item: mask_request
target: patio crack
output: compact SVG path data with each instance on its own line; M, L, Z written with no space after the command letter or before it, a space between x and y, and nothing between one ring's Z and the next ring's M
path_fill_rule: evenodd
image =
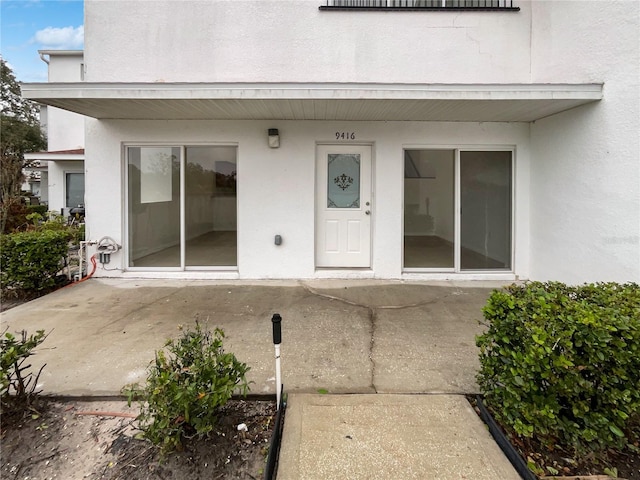
M370 385L374 392L378 393L375 381L376 379L376 375L377 365L374 356L375 341L376 331L376 324L377 312L375 308L369 306L370 332L369 359L371 366L371 380Z
M377 313L376 308L369 305L356 302L336 296L320 292L312 288L308 285L302 282L300 282L301 287L310 294L319 297L337 301L352 306L365 309L368 311L369 328L369 334L370 338L369 345L368 357L371 368L370 386L375 393L379 393L375 384L376 372L376 362L374 358L373 351L375 346L376 324Z
M374 355L374 350L376 346L377 322L378 312L381 310L399 310L422 307L428 305L438 303L450 297L466 294L462 289L456 288L450 293L437 296L431 299L402 305L381 305L375 306L350 300L342 297L318 291L302 281L298 284L310 295L340 302L350 306L366 309L368 311L369 327L369 346L368 357L371 368L370 388L376 393L379 393L376 384L377 364Z
M345 298L321 292L302 282L299 282L303 289L312 295L338 301L353 306L370 309L371 310L397 310L420 307L423 306L436 303L450 297L465 294L461 289L456 288L454 292L439 296L432 299L401 305L378 305L374 307L368 304L359 303Z

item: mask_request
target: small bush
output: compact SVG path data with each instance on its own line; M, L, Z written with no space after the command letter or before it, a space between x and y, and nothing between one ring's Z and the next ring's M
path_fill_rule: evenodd
M71 240L74 245L79 246L80 242L85 240L85 225L84 223L78 224L68 227L71 234Z
M245 376L249 369L246 364L239 362L232 353L225 353L223 347L224 332L217 328L213 335L208 331L204 331L197 321L194 330L185 330L182 337L176 340L169 340L166 344L168 355L162 350L156 352L155 362L150 365L146 385L143 389L135 385L124 387L130 403L135 398L140 399L140 414L137 418L144 436L153 443L160 446L163 453L182 449L182 441L184 437L203 436L209 433L216 424L220 406L224 406L236 391L245 396L249 389Z
M23 330L19 339L14 335L6 331L0 340L0 398L3 409L8 403L9 395L14 394L17 401L13 403L23 408L29 405L36 388L37 382L44 365L40 369L35 378L32 373L26 373L31 366L23 363L33 354L33 350L47 338L43 330L37 331L35 335L29 335Z
M54 212L48 212L48 217L46 221L43 221L43 217L33 218L33 229L40 231L63 231L68 233L69 239L74 245L78 245L80 241L85 239L85 223L75 223L71 224L61 215Z
M43 216L47 213L48 207L45 205L27 205L26 207L29 214L36 213L42 216Z
M35 229L40 231L53 230L68 233L70 241L75 245L77 245L84 240L84 235L85 227L84 223L75 223L71 224L60 214L53 212L49 212L48 215L47 220L43 222L36 222Z
M69 227L67 222L63 216L55 212L51 211L46 214L46 220L44 216L33 218L33 229L40 231L68 231Z
M483 310L485 319L489 321L488 331L475 339L480 351L481 368L477 380L488 404L500 422L511 427L521 437L535 437L552 448L557 444L581 454L624 446L640 437L632 428L640 418L640 285L608 283L573 287L558 283L534 283L521 286L512 285L504 291L494 291Z
M0 236L0 286L3 290L10 287L22 291L42 291L55 285L55 276L60 269L61 259L67 254L70 235L68 231L45 230L21 232Z

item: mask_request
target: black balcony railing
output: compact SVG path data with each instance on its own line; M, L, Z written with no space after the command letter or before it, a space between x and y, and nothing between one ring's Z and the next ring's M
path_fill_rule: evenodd
M320 10L391 10L400 11L404 10L417 11L427 10L444 11L458 10L489 11L520 11L519 7L513 5L513 0L325 0L325 4L320 6Z

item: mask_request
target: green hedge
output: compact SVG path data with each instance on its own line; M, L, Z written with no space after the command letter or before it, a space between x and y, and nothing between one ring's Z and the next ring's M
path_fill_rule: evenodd
M67 254L70 235L68 231L31 231L9 234L0 236L0 286L3 290L9 287L24 291L39 291L52 287L55 283L55 277L61 266L61 258Z
M37 213L41 215L41 216L45 216L49 208L45 205L27 205L26 207L29 214L33 213Z
M477 379L486 401L500 422L509 426L521 437L535 436L551 447L557 444L580 453L603 450L610 447L621 447L639 439L640 434L631 427L640 421L640 286L636 284L603 283L571 287L561 283L544 283L534 282L522 286L512 285L504 291L494 291L483 310L484 316L489 323L487 332L475 339L480 351L480 370Z

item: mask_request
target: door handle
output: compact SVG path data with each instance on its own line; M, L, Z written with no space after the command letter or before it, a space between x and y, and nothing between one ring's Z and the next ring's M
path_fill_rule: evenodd
M370 215L370 210L366 210L365 213L366 215Z

